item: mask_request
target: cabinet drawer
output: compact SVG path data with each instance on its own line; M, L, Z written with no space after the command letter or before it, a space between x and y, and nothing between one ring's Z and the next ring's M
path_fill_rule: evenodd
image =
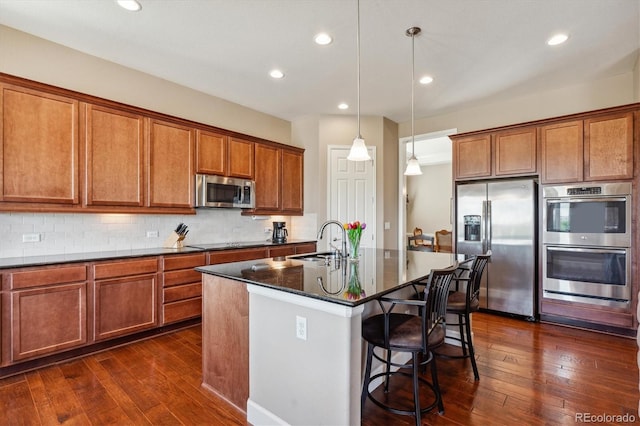
M201 316L202 312L202 301L200 296L196 298L165 304L163 307L163 324L166 324L192 318Z
M192 269L183 270L166 272L163 275L164 278L163 283L163 287L169 287L182 284L201 282L201 273L196 271Z
M196 297L200 297L202 294L202 283L193 283L164 289L164 297L163 299L164 303L168 303L191 298Z
M271 248L269 248L269 257L273 257L284 256L292 255L296 253L296 249L295 246L289 245L290 246Z
M295 253L297 254L312 253L317 251L316 244L317 243L306 243L304 244L300 244L295 246Z
M209 264L217 264L249 260L260 259L269 257L267 248L257 248L253 249L227 250L216 252L209 252Z
M199 254L185 255L174 256L168 257L164 257L163 262L163 270L166 271L182 269L193 268L198 266L202 266L206 264L205 253L197 253Z
M158 266L157 257L132 260L107 263L101 263L94 265L94 277L96 280L101 279L148 274L157 272Z
M47 285L51 285L85 281L87 280L87 269L85 265L79 265L75 266L46 268L40 268L32 270L21 271L10 273L8 277L9 290Z

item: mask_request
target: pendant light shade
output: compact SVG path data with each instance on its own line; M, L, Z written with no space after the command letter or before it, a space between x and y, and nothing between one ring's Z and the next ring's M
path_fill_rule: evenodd
M357 136L353 141L347 160L354 161L366 161L371 159L368 152L365 142L360 133L360 15L359 0L357 0L357 34L356 38L357 46Z
M414 98L415 76L415 58L414 37L418 35L422 30L418 27L412 27L406 30L406 35L412 38L412 68L411 91L411 123L412 145L412 155L408 161L406 169L404 173L405 176L422 175L422 172L418 161L415 155L415 141L414 118Z
M421 168L417 159L415 156L413 156L408 160L406 169L404 173L405 176L423 175L422 174Z

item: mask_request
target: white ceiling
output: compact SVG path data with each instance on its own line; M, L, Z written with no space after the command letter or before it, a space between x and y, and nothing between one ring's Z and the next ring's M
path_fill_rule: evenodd
M114 0L0 0L0 23L70 47L287 120L310 114L356 114L356 0L140 0L143 10L134 14L118 7ZM634 68L640 49L640 0L361 0L361 115L383 115L399 123L411 120L411 39L404 34L407 27L420 26L423 32L415 40L416 77L429 73L436 79L430 86L415 86L415 115L416 119L496 100L529 94L630 72ZM558 30L570 33L569 42L552 48L545 44L546 39ZM335 37L329 46L314 45L313 36L323 30ZM267 73L276 66L287 74L283 80L272 80ZM338 102L346 102L352 106L347 112L337 110Z

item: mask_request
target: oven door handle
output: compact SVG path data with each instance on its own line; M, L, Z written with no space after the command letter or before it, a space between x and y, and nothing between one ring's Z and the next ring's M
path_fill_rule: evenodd
M569 198L555 199L547 198L546 201L547 204L570 203L576 203L599 202L626 202L628 198L624 197L603 197L599 198Z
M573 247L564 247L552 246L548 246L545 248L549 251L579 252L600 253L626 254L626 249L599 249L595 248Z

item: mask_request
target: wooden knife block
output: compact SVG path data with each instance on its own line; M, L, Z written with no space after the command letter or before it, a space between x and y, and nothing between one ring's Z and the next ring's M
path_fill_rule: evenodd
M168 248L182 248L183 244L184 236L182 236L173 231L168 238L164 241L163 246L163 247Z

